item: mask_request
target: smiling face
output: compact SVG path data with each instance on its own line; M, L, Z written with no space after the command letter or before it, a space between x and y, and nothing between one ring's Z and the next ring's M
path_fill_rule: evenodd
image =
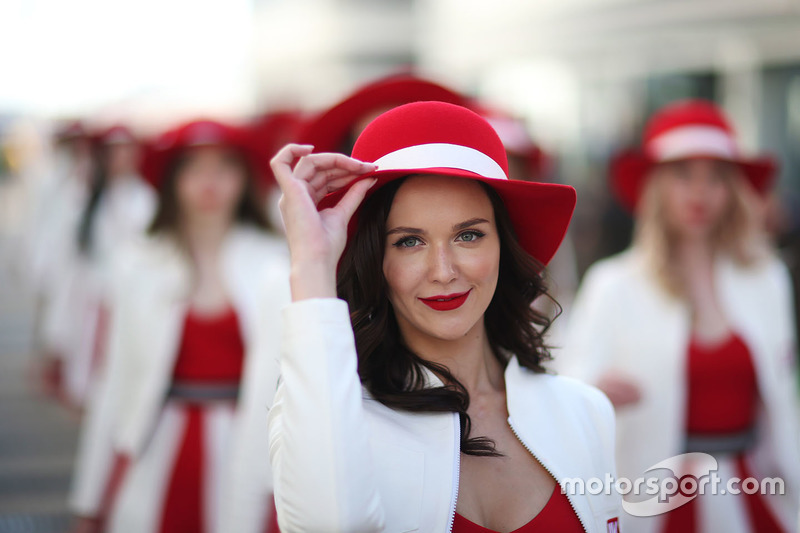
M708 238L718 229L732 201L731 181L738 170L734 164L710 159L691 159L661 165L655 170L664 215L664 219L669 229L680 238Z
M415 338L424 337L442 340L459 339L484 326L483 317L494 295L497 285L500 260L500 242L491 201L479 183L473 180L440 176L414 176L407 179L397 191L386 221L385 252L383 260L383 271L388 287L388 295L401 331L408 344Z

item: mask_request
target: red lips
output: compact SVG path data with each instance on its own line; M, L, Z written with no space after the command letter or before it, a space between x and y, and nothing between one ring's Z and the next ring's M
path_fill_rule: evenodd
M456 309L462 306L466 301L471 291L471 290L461 293L457 293L446 295L438 295L427 298L419 298L420 301L431 308L437 311L447 311Z

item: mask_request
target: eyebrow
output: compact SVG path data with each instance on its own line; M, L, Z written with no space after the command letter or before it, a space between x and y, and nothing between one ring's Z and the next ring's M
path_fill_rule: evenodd
M452 231L455 232L482 223L489 223L488 219L480 218L473 218L457 224L452 227ZM402 233L421 234L425 233L425 231L419 228L406 227L400 226L401 227L396 227L390 230L386 233L387 237L389 235Z

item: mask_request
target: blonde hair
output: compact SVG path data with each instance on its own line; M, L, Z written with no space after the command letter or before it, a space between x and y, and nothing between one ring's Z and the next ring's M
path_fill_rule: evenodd
M662 287L673 296L684 296L684 287L674 260L676 253L677 237L667 223L662 193L662 175L656 167L647 178L637 207L633 246L643 257L647 267ZM730 258L741 267L752 267L768 254L767 239L758 215L756 193L745 181L741 172L730 172L726 179L730 192L729 202L725 212L713 232L712 245L716 254L720 253Z

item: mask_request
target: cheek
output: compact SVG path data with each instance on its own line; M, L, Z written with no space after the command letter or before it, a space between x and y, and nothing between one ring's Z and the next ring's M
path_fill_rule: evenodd
M732 200L732 195L730 190L726 184L719 184L714 187L709 195L709 207L714 215L721 216L727 209Z
M402 298L412 292L424 275L420 258L409 255L403 258L400 253L395 253L391 250L387 250L383 263L383 271L387 284L390 299L393 303L398 298Z
M245 178L236 172L229 172L221 176L216 180L215 189L218 195L223 199L224 199L226 204L232 204L236 203L242 194L244 189Z
M492 246L476 254L467 261L463 261L463 271L466 276L473 281L481 283L493 295L499 274L499 266L500 250L499 243L495 242Z
M202 181L199 177L188 174L178 176L176 183L176 191L179 203L185 206L194 204L200 195L202 188Z
M681 182L675 181L666 185L660 192L662 205L668 221L679 221L689 204L688 192Z

